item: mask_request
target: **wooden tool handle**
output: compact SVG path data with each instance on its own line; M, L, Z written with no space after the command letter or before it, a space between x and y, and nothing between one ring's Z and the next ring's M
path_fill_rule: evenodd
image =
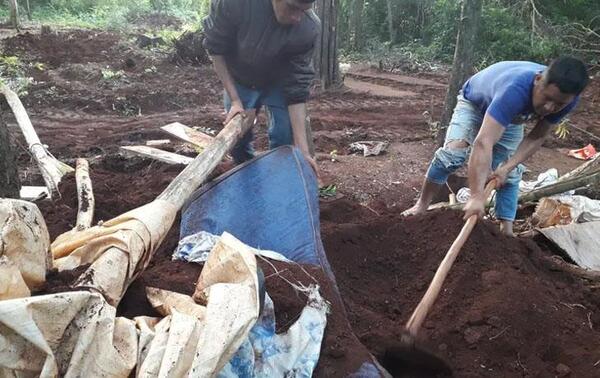
M180 209L197 188L204 183L207 178L210 174L246 132L252 127L256 120L256 114L254 109L246 111L244 114L238 114L212 139L210 144L179 174L157 198L168 202Z
M442 286L458 254L475 226L477 222L477 216L473 215L467 220L458 236L453 243L447 253L437 270L432 281L425 294L411 316L406 325L406 330L412 337L416 337L417 334L440 292ZM488 198L492 191L496 186L496 180L492 180L485 186L484 197Z

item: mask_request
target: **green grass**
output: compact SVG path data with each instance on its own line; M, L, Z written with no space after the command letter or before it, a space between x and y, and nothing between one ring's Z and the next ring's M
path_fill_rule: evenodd
M69 2L53 0L46 6L32 6L33 22L65 27L112 29L121 29L125 30L131 28L130 20L136 17L154 13L159 13L149 0L134 0L127 2L123 2L111 0L98 0L89 5L83 4L81 0ZM180 19L185 27L184 29L195 29L208 11L208 0L171 0L171 5L161 9L160 13ZM0 7L0 20L8 21L9 16L8 7ZM21 8L20 17L22 23L27 23L26 16Z

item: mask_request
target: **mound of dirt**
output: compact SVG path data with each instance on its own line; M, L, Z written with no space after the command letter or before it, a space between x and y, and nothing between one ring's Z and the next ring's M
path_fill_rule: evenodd
M569 365L575 376L593 376L598 374L598 368L593 366L599 358L597 344L600 334L597 329L600 322L600 295L591 291L579 280L562 272L550 271L543 263L544 252L533 241L505 237L499 234L495 225L485 222L477 226L458 258L445 283L444 288L421 332L422 344L448 361L456 376L514 376L521 375L552 376L559 364ZM387 214L373 221L339 224L324 222L322 229L324 243L338 282L354 332L375 355L382 356L387 345L399 340L402 329L426 289L444 255L462 226L461 214L447 211L406 219L396 214Z
M88 30L74 30L66 33L59 32L47 34L33 34L29 32L4 40L4 54L35 57L38 62L54 67L58 67L65 64L74 63L85 63L96 60L99 55L105 57L122 55L121 46L119 42L120 37L115 33Z
M174 41L176 51L172 61L177 63L181 63L185 62L197 65L202 65L209 64L210 60L208 54L203 46L204 36L203 32L199 30L192 32L190 31L183 34L179 38Z

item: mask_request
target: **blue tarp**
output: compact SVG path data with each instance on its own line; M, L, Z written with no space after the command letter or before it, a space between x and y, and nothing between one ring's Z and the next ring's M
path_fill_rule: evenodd
M320 236L319 201L317 179L312 169L298 150L290 146L282 146L240 165L199 189L183 208L180 232L180 240L187 236L203 231L216 235L220 235L227 231L246 244L257 249L270 250L280 253L289 259L299 263L320 265L329 276L339 300L341 301L334 276L326 257ZM384 376L371 361L366 361L358 371L347 376L351 378L372 378Z
M183 208L179 239L203 230L220 236L225 230L248 245L258 249L272 250L280 253L291 260L301 263L321 265L328 275L333 278L330 266L326 258L320 235L317 177L298 149L283 145L241 165L223 175L198 190Z

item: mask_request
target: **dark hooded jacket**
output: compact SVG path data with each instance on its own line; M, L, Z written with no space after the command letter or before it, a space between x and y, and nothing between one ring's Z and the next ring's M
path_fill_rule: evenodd
M320 28L320 21L312 10L307 11L298 25L282 25L278 23L270 0L212 0L209 15L202 21L205 35L204 45L210 55L223 55L228 68L235 81L247 87L261 89L280 85L283 89L287 104L305 103L309 96L309 90L314 77L312 62L313 51Z

